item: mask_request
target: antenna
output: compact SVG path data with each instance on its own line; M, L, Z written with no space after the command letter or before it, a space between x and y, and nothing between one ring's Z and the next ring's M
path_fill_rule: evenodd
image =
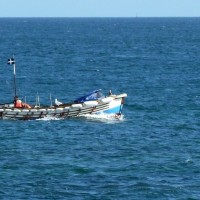
M50 104L52 108L52 100L51 91L50 93Z
M13 54L12 58L8 59L7 64L12 65L13 65L13 69L14 79L14 92L15 98L17 96L17 92L15 91L17 91L16 86L16 69L14 56Z
M36 106L34 107L40 107L40 99L37 91L36 100Z
M37 95L38 105L40 108L40 98L38 94Z

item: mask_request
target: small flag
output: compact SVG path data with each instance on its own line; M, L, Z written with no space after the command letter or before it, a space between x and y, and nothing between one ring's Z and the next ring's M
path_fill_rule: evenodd
M13 57L9 59L8 60L7 64L11 65L15 64L15 59Z

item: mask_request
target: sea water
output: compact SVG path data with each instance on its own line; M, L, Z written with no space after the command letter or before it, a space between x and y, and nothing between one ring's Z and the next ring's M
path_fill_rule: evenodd
M105 199L160 199L200 199L200 77L200 18L62 18L0 18L0 103L12 102L14 93L13 80L13 67L7 64L7 59L14 55L16 62L16 72L17 94L23 101L35 105L39 95L40 104L50 105L55 98L62 102L71 101L96 89L101 89L107 94L110 89L116 94L124 93L128 94L123 110L123 117L118 120L108 115L93 116L89 115L80 118L66 119L46 118L42 120L19 121L13 120L0 120L0 199Z

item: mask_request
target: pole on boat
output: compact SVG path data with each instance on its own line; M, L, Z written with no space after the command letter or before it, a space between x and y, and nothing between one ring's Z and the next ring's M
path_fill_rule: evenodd
M16 69L14 55L12 58L8 59L8 60L7 64L12 65L13 65L14 81L14 93L15 97L14 95L15 98L17 96L16 87Z
M52 97L50 92L50 98L51 108L52 106Z
M36 106L34 107L40 107L40 100L38 92L37 91L36 100Z
M13 64L14 74L14 86L15 94L15 98L17 96L16 93L16 70L15 63Z

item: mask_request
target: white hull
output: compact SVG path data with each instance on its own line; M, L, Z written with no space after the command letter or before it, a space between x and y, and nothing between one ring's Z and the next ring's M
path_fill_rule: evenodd
M97 114L103 112L107 113L111 113L119 115L121 114L123 105L124 104L124 100L127 96L126 94L122 94L120 95L112 95L103 99L94 101L90 101L74 104L76 103L68 104L63 104L59 106L51 106L53 107L43 106L29 109L21 108L10 108L5 106L1 108L0 109L0 118L3 119L15 119L24 120L35 119L39 119L47 117L66 118L84 116L82 115L89 114Z

